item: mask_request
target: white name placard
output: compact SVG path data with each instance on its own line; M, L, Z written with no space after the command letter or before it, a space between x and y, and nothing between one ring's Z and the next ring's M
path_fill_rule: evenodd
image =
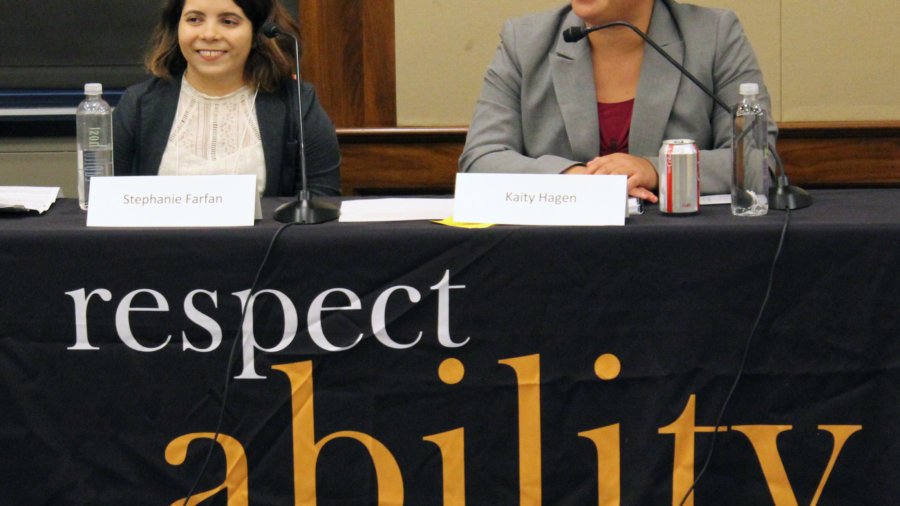
M627 178L623 175L573 175L485 174L459 173L456 178L454 220L460 222L532 225L567 225L594 226L625 225L627 197Z
M92 178L89 199L87 225L93 227L210 227L253 226L256 198L256 175L213 175L207 176L124 176Z

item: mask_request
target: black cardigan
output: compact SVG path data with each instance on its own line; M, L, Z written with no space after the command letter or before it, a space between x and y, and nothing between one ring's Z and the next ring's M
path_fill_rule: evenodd
M114 169L116 175L156 175L174 122L180 93L181 76L171 80L152 78L128 88L114 111ZM289 81L278 93L258 92L256 100L256 110L265 159L267 177L263 196L295 196L300 183L296 126L296 81ZM303 125L309 191L314 195L340 195L340 154L334 126L320 104L312 85L303 82Z

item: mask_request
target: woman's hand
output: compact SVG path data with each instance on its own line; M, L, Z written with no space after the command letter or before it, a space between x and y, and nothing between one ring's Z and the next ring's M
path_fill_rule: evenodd
M627 181L628 195L643 199L653 203L657 202L658 198L652 191L658 187L658 174L649 160L628 154L622 153L616 153L599 157L589 161L586 165L587 171L578 173L610 175L624 175L628 177Z
M584 164L576 164L563 171L563 174L586 175L590 175L594 173Z

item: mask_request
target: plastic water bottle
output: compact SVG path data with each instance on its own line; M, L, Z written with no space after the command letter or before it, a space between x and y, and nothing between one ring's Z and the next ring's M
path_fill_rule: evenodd
M76 111L76 126L78 169L78 186L79 204L82 210L87 210L89 200L91 178L95 176L113 176L113 145L112 110L108 103L102 99L102 85L98 83L89 83L84 86L85 98L78 107Z
M741 103L736 107L733 118L732 146L733 160L733 176L731 190L731 204L732 214L736 216L760 216L768 213L768 189L771 183L768 166L767 114L758 101L759 86L755 83L745 83L740 85Z

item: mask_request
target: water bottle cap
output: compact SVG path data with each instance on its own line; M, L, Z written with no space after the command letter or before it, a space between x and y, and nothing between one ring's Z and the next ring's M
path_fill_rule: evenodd
M87 83L84 87L84 91L86 95L97 95L102 93L103 88L101 83Z
M744 96L751 95L755 95L759 93L759 87L757 83L742 83L740 86L740 95Z

